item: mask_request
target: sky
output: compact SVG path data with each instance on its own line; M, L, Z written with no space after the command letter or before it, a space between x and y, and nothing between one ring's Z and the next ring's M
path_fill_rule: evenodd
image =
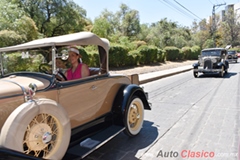
M104 9L106 9L111 12L115 13L120 10L120 6L122 3L127 5L131 9L137 10L139 12L140 20L140 24L146 23L151 24L159 21L162 19L167 18L168 21L175 22L181 26L191 27L194 20L198 22L202 19L207 18L212 15L213 7L215 4L215 12L217 13L225 9L226 6L227 5L232 4L240 3L240 0L72 0L76 3L81 7L87 11L87 18L90 18L93 22L96 17L98 17ZM227 4L225 5L221 5L225 3Z

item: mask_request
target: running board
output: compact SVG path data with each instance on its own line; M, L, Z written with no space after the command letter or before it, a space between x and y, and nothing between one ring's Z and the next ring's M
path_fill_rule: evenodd
M85 157L103 145L125 129L123 126L119 126L113 125L96 134L92 136L85 139L76 145L68 149L67 153L66 154L63 159L63 160L72 159L77 159L81 158L81 159Z

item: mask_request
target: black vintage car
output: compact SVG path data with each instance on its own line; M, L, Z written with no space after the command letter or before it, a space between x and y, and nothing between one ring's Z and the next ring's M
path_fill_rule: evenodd
M205 49L201 51L201 56L200 54L198 62L193 64L193 69L194 67L193 74L196 79L199 75L199 73L204 73L202 74L211 73L218 73L222 78L224 75L224 73L227 73L229 66L229 64L227 60L226 61L227 50L223 48L208 48L210 49Z
M227 57L226 57L229 62L233 62L237 63L238 59L237 52L234 50L229 50L227 53Z

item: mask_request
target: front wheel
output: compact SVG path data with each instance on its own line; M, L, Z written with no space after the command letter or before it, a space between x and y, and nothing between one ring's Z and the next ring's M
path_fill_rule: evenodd
M198 72L195 72L194 70L193 74L196 79L198 76Z
M219 76L222 77L224 76L224 66L222 66L221 69L220 73L219 71Z
M226 68L225 73L228 73L228 69L227 70Z
M46 99L42 99L35 102L27 102L23 104L13 111L4 124L1 131L0 140L0 146L28 154L37 157L47 159L62 159L67 149L70 140L71 132L70 122L68 117L64 109L54 101Z
M129 136L132 137L136 136L140 131L142 127L144 118L144 106L142 101L139 97L135 96L131 99L131 100L129 105L127 107L125 112L124 119L125 128L124 133Z

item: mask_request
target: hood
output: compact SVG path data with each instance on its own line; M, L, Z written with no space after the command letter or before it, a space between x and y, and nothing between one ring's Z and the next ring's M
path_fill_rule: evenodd
M221 60L221 57L217 56L206 56L202 58L205 62L205 60L210 60L214 63L215 63Z
M220 59L222 57L216 56L204 56L201 58L206 59L212 59L213 58Z
M4 78L0 79L0 97L10 96L18 94L23 94L24 90L27 89L30 83L33 83L37 85L37 90L39 90L44 89L50 85L50 83L48 80L41 78L36 78L20 76L11 75L11 76Z

